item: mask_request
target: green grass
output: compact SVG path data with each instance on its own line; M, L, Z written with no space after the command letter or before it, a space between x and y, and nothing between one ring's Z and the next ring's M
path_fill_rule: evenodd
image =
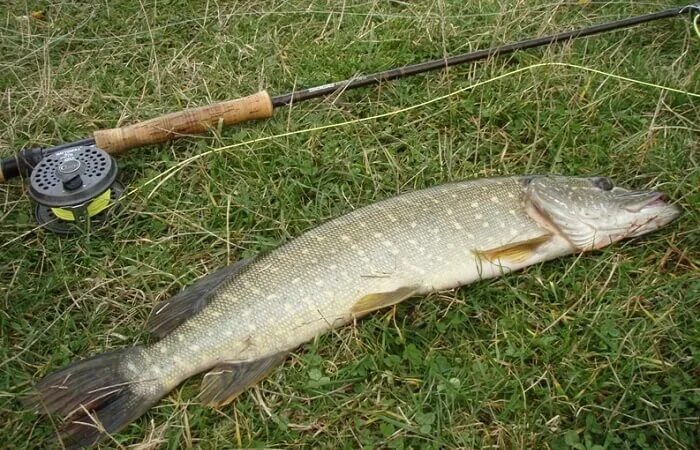
M41 376L77 358L147 340L143 324L155 304L207 272L242 257L269 249L340 213L402 191L472 177L529 173L604 174L635 188L659 186L686 210L682 218L663 231L597 252L538 265L520 273L415 300L302 346L285 365L230 406L215 411L196 404L199 379L188 381L103 447L164 448L228 448L242 446L349 448L698 448L700 417L700 328L698 324L700 256L700 103L697 99L570 68L541 67L483 85L473 91L387 118L251 144L199 159L153 192L149 180L188 157L223 145L395 111L538 62L567 62L696 93L700 92L700 41L685 20L675 19L479 64L416 77L279 110L272 119L223 129L219 134L134 150L119 159L122 180L134 189L108 232L62 238L35 228L25 187L19 181L0 186L0 440L7 446L42 448L57 446L52 424L22 410L17 399ZM3 157L26 145L64 142L90 135L91 131L267 89L273 94L498 43L663 9L667 2L440 1L436 2L321 1L231 2L57 2L9 0L0 7L0 153ZM26 19L32 10L46 10L46 20Z

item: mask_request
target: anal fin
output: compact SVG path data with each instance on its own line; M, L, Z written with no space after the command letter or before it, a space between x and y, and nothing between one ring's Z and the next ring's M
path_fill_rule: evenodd
M356 315L360 316L376 310L397 304L416 294L419 290L419 286L405 286L394 291L379 293L374 293L366 295L358 300L352 307L351 312Z
M251 262L255 258L247 258L208 274L172 297L159 303L154 309L148 320L147 328L154 337L161 338L168 334L188 319L203 309L210 301L215 290L226 280L235 275Z
M278 366L282 364L290 352L281 352L259 359L248 361L224 362L214 367L211 371L204 375L200 397L203 404L214 407L226 405L248 388L260 381Z
M493 263L503 262L516 263L522 263L535 254L537 248L550 240L552 236L551 234L546 234L535 238L508 244L496 248L484 250L478 250L473 252L479 257Z

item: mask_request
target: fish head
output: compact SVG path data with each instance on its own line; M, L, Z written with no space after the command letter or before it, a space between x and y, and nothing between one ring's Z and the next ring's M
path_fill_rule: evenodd
M534 219L554 233L562 235L572 246L581 251L598 249L625 238L639 236L656 230L668 224L680 215L681 209L668 201L666 195L657 191L635 191L616 186L608 177L579 177L543 176L526 178L526 209Z

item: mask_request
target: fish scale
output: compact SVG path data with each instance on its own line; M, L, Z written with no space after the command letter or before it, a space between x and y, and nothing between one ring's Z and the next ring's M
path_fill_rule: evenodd
M681 213L678 207L668 203L662 193L649 191L632 192L615 186L604 177L523 176L458 182L403 194L356 210L314 228L278 248L253 259L241 261L207 275L177 295L157 305L149 321L150 331L161 340L149 345L123 349L79 361L42 379L27 404L41 411L66 417L61 436L66 447L89 445L136 419L184 380L205 370L200 398L205 405L223 406L282 363L290 351L303 343L377 309L394 305L412 296L453 288L563 255L600 248L624 238L638 236L663 227Z
M532 239L547 233L523 209L523 181L517 177L454 183L404 194L361 208L321 225L260 258L237 277L225 282L206 308L149 350L154 361L160 353L174 354L180 362L170 365L170 385L176 385L183 379L205 370L215 362L226 360L240 361L251 360L294 348L320 334L353 320L351 309L360 298L372 293L393 291L403 286L418 286L417 294L446 289L496 275L509 266L501 264L486 268L474 251L504 246L516 240ZM143 377L163 376L166 368L153 366L158 373L143 373ZM212 329L227 331L211 334ZM182 342L196 343L181 346Z

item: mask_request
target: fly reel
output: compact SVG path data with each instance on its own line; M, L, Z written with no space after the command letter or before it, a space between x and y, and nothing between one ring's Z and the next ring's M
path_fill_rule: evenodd
M35 217L38 223L51 231L61 234L67 234L81 230L87 230L105 223L111 213L116 200L120 197L124 190L123 186L116 180L117 172L117 162L108 154L94 145L80 145L61 150L46 156L31 171L28 195L36 202Z

